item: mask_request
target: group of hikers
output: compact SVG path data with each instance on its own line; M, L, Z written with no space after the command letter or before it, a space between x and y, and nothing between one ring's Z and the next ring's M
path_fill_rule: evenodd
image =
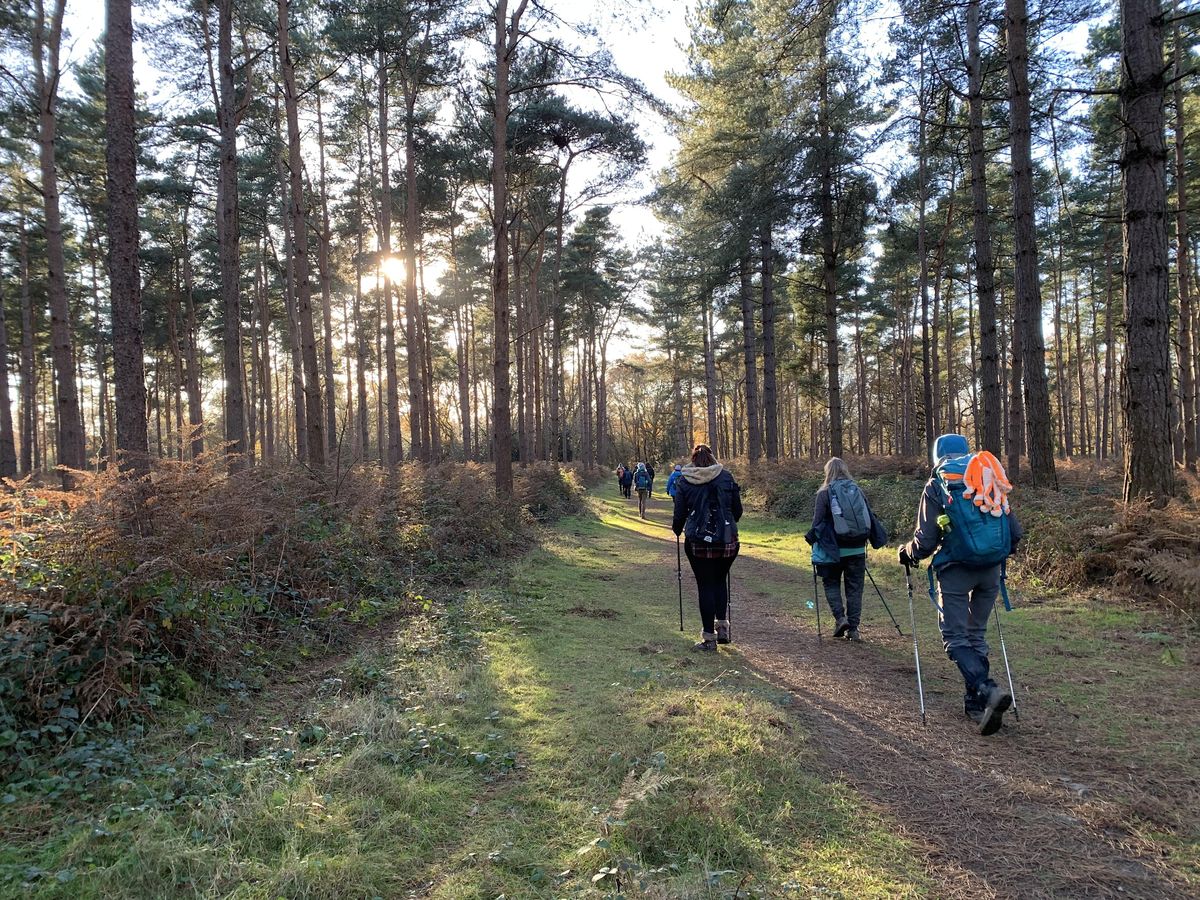
M960 671L964 682L964 711L986 736L997 732L1014 698L990 677L987 625L998 595L1002 592L1005 561L1016 549L1023 533L1007 502L1010 485L998 460L989 452L972 453L964 436L954 434L939 436L931 451L932 472L919 501L913 538L898 549L898 560L905 569L911 607L912 589L911 571L931 556L930 595L937 607L944 650ZM740 486L704 443L692 450L690 465L675 465L666 489L674 501L672 528L687 557L696 582L702 634L694 649L706 653L731 642L728 575L740 549L738 524L743 512ZM824 480L816 495L812 526L804 537L811 546L814 572L823 582L826 601L835 619L834 637L861 642L860 626L868 544L877 550L887 544L888 534L843 460L834 456L824 466ZM633 470L623 465L617 472L624 497L632 485L639 493L639 514L645 518L645 503L653 488L653 467L640 462Z

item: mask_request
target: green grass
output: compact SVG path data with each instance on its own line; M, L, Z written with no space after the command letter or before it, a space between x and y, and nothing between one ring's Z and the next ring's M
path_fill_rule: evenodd
M99 791L90 800L52 805L21 797L0 808L0 895L53 897L404 897L463 898L601 896L622 896L725 897L741 885L741 896L899 897L929 894L921 856L845 784L823 781L805 735L787 711L788 697L745 669L736 654L701 656L687 652L694 635L679 634L672 576L655 564L664 531L630 516L624 503L593 503L595 512L562 521L498 588L448 597L383 643L314 673L309 682L267 693L187 737L177 731L189 717L161 724L137 780Z

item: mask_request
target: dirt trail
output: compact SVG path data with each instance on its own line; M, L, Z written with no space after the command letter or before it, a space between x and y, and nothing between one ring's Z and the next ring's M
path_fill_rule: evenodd
M1162 861L1163 849L1136 836L1123 825L1123 809L1143 795L1151 810L1177 788L1194 795L1197 785L1168 785L1103 753L1065 716L1054 718L1027 700L1019 723L1007 715L1005 728L991 740L978 736L961 712L961 692L938 670L951 667L938 645L922 644L922 663L927 672L928 727L923 728L917 715L910 637L899 638L881 608L874 627L863 629L868 642L856 645L826 637L819 645L813 626L784 611L782 598L811 597L812 587L800 570L743 554L734 568L734 624L736 648L757 671L792 695L794 713L810 733L831 775L844 779L912 842L925 849L929 872L944 897L1187 897L1193 894ZM907 636L907 602L888 598ZM662 561L674 573L674 546L668 531ZM658 522L670 518L665 504L656 504L650 515ZM906 664L882 648L910 649ZM769 593L751 586L773 584Z

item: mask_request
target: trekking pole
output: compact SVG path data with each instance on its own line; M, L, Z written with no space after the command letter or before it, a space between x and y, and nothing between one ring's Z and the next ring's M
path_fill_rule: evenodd
M895 617L885 599L868 567L865 570L881 601L889 615L900 636L903 637L902 631Z
M817 585L817 574L816 565L812 564L813 578L814 600L814 608L816 612L817 621L818 641L822 642L822 635L820 609L820 600L818 596Z
M732 644L732 617L731 613L732 607L731 573L727 573L727 580L726 584L727 596L727 608L725 617L728 627L729 640Z
M680 535L676 534L677 552L677 575L679 598L679 611L680 631L684 632L683 609L682 584L681 551Z
M919 654L919 649L913 601L913 587L909 565L904 564L910 615L910 623L913 634L914 657L921 719L923 727L927 727L925 704Z
M1000 612L998 609L995 614L995 620L1003 657L1009 689L1010 696L1012 697L1012 706L1013 714L1017 721L1020 721L1019 711L1013 681L1002 628L1000 620Z

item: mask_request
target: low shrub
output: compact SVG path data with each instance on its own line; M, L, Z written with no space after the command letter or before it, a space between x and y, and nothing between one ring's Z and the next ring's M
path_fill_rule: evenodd
M0 748L0 777L37 768L38 751L65 747L84 724L119 721L185 693L200 679L217 679L232 690L246 690L278 651L312 644L335 645L360 625L422 601L421 593L439 584L462 584L527 547L534 536L530 523L573 512L581 502L580 479L573 471L538 465L518 472L514 502L497 500L491 469L476 464L406 465L395 471L359 467L322 480L300 467L248 467L228 475L215 459L195 465L161 463L148 484L129 484L110 474L79 474L77 489L69 493L13 484L0 497Z

